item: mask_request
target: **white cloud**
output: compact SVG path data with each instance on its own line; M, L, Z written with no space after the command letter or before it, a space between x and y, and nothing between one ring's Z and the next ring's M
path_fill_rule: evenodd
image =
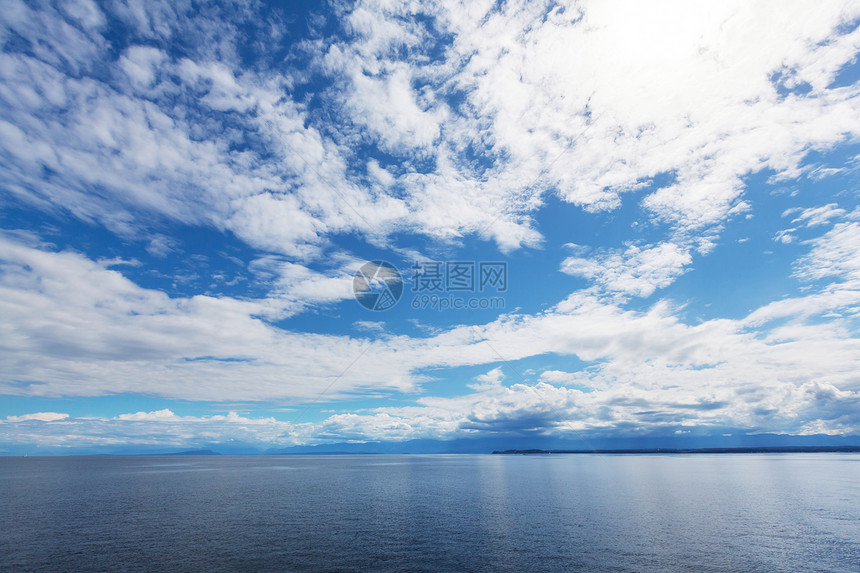
M167 58L166 54L160 49L147 46L131 46L120 59L118 64L121 69L126 73L137 89L147 89L153 86L160 68L164 63Z
M574 373L555 370L546 370L540 374L539 379L542 382L558 385L565 385L578 383L583 379L583 375L578 373Z
M254 260L248 265L251 271L264 278L270 278L271 289L269 294L270 302L278 301L282 308L281 312L286 315L295 313L306 306L334 302L354 298L353 287L354 274L363 262L350 257L339 260L335 257L330 257L340 265L326 273L316 272L302 265L296 264L275 256L266 256Z
M643 248L633 244L623 251L615 251L589 258L575 256L567 258L561 263L560 271L575 276L580 276L593 281L603 289L608 291L643 297L651 295L655 290L668 286L693 262L688 248L684 248L670 242Z
M585 392L541 382L504 387L494 384L462 396L450 398L423 397L416 406L384 407L367 412L334 414L317 423L301 423L241 415L177 416L168 410L120 415L114 418L62 418L62 428L37 418L11 417L0 423L0 442L73 447L147 445L190 447L242 444L263 450L294 445L352 441L399 441L418 438L446 438L503 435L552 435L584 440L587 448L590 437L679 432L692 426L806 434L811 433L851 434L860 430L860 391L842 390L827 382L781 382L769 379L734 389L716 383L726 372L706 373L703 386L692 388L674 384L674 376L661 387L647 389L634 382L623 382L603 391ZM664 368L654 373L663 376L668 372Z
M386 323L383 321L357 321L353 323L353 328L363 331L370 332L385 332L386 328Z
M424 396L413 409L381 409L372 419L357 415L333 418L329 426L307 427L300 436L304 442L336 435L337 428L368 439L384 437L388 427L395 437L452 436L498 425L499 430L545 424L562 432L567 425L596 431L615 423L654 429L671 422L670 412L681 411L690 423L802 429L801 424L825 424L823 410L810 407L809 386L824 385L849 401L860 390L858 341L846 335L847 323L860 307L855 281L802 298L783 300L763 307L742 321L712 320L693 326L684 323L669 304L660 301L645 312L630 311L586 291L574 294L545 312L537 315L506 315L485 325L444 328L427 337L387 336L374 341L280 330L252 317L267 314L271 301L205 297L172 299L161 293L140 288L116 271L71 252L52 253L6 239L1 242L3 262L0 298L4 369L16 383L2 387L9 394L80 396L132 392L195 400L308 400L335 382L325 399L334 402L349 392L412 391L428 378L419 373L427 369L497 363L547 354L574 355L595 365L569 377L546 371L533 389L526 382L505 390L500 366L477 378L473 394L456 400ZM805 273L832 273L854 281L852 237L856 224L842 222L812 246ZM171 421L174 414L167 411L127 415L122 421ZM636 414L653 406L666 415L660 419ZM592 392L558 388L552 384L589 386ZM779 317L790 318L765 330L763 326ZM570 417L559 423L557 410Z
M169 409L163 409L158 411L146 412L141 411L131 414L122 414L118 416L118 420L135 421L147 421L170 420L175 420L179 418Z
M120 392L153 392L177 398L245 399L266 396L315 396L353 360L366 352L370 341L345 337L293 333L271 327L256 316L282 316L284 304L282 299L242 300L202 296L171 298L161 292L140 288L117 271L106 268L111 261L95 262L73 252L51 253L0 238L0 331L3 335L4 393L53 395L97 395ZM339 382L331 397L366 386L411 389L414 381L383 366L365 375L358 368Z
M86 2L68 6L67 14L15 4L5 27L40 46L34 55L11 52L2 55L5 186L21 199L46 209L62 206L84 220L99 220L117 232L132 234L155 214L185 223L231 231L254 247L295 257L321 256L320 245L329 234L356 231L378 240L395 231L410 231L454 242L470 232L495 241L505 250L541 245L541 237L530 218L551 191L588 211L611 209L658 174L674 173L673 181L645 195L643 205L683 234L720 225L749 206L742 199L744 174L771 168L781 177L797 174L806 149L829 147L860 131L856 88L827 88L838 69L855 55L860 32L834 33L860 14L853 5L713 3L667 3L661 8L621 2L588 2L574 6L512 2L499 9L490 3L403 5L361 2L345 12L342 35L306 42L312 70L324 73L332 87L319 95L337 111L331 126L305 104L284 96L304 74L239 66L240 27L230 23L233 7L220 7L223 18L190 18L183 6L133 2L104 8L132 26L136 39L115 61L102 34L104 15ZM191 47L183 58L165 54L166 41L182 35ZM368 144L383 152L371 172L352 168L357 161L366 166ZM83 35L64 18L86 22L91 34ZM781 93L805 82L811 94ZM127 81L99 69L118 70ZM45 182L43 167L55 174ZM773 23L763 34L760 21Z
M11 423L32 421L51 422L67 419L69 415L64 413L46 412L40 412L36 413L28 414L17 416L6 416L6 422Z
M792 234L798 230L795 228L787 228L789 229L780 230L774 235L773 240L784 244L788 244L793 242L797 239L796 235Z
M163 258L172 252L177 246L177 242L169 237L161 234L155 234L150 240L146 248L148 253L154 256Z
M69 2L64 2L61 8L67 15L79 23L88 30L100 30L105 24L105 16L96 4L91 0L74 0Z
M809 208L802 211L800 215L793 220L792 223L801 223L808 227L818 226L829 223L831 219L837 218L841 218L846 215L845 209L840 209L836 203L831 203L820 207Z
M421 109L417 102L417 95L412 89L408 70L404 65L389 72L387 76L380 79L370 77L359 71L353 74L352 80L356 94L348 100L349 111L369 129L370 133L380 138L382 149L398 153L406 149L425 148L433 144L440 134L440 114Z
M797 230L841 221L816 240L796 268L798 278L836 282L809 295L769 303L741 320L710 320L691 326L665 301L638 312L624 308L624 296L647 297L670 284L710 249L731 219L754 208L744 198L745 175L772 169L776 181L801 175L808 150L824 151L860 134L858 87L828 88L838 70L858 53L860 30L842 32L860 13L857 4L643 3L444 2L398 5L362 1L344 11L342 34L304 43L307 70L241 65L238 50L242 27L225 18L190 18L183 6L157 2L63 5L62 12L12 2L5 8L1 36L27 38L33 49L0 54L0 182L9 201L103 225L124 238L148 237L151 254L163 256L176 246L150 229L153 221L212 227L264 252L249 270L266 275L270 292L258 298L176 297L137 285L109 264L17 234L0 237L0 330L3 392L20 395L87 396L127 392L197 400L307 400L331 385L326 401L363 393L416 392L431 368L484 365L553 353L595 362L586 373L544 372L537 382L503 387L499 367L479 376L471 394L454 398L422 397L417 407L337 414L318 424L302 425L239 416L183 417L165 410L96 421L53 419L89 433L87 439L147 439L156 426L179 443L190 426L204 436L295 442L345 435L360 439L450 436L473 432L660 427L673 421L801 431L843 431L857 427L858 349L849 321L857 319L860 239L858 224L834 203L802 211L777 240L793 241ZM455 243L472 233L508 251L543 244L533 217L551 193L591 214L636 201L656 220L654 240L565 258L560 268L595 284L538 314L506 314L486 324L435 329L428 337L388 336L358 338L287 331L270 323L313 307L350 298L355 260L328 243L337 235L355 233L378 247L404 232ZM103 33L108 21L102 9L129 25L129 45L117 55ZM32 414L7 418L5 425L46 421ZM184 38L187 52L167 53L168 39ZM322 86L313 98L291 99L309 85ZM558 385L588 384L593 393Z
M480 391L494 389L500 389L502 382L506 377L501 367L497 367L484 374L479 375L475 377L476 383L466 385L473 390Z
M795 274L803 279L820 279L828 277L836 277L846 281L853 281L855 285L860 281L860 223L854 222L837 223L833 228L824 235L808 242L813 246L811 252L800 261Z
M313 380L324 382L326 375L335 375L344 360L332 356L358 356L369 342L343 337L293 333L273 328L251 316L268 313L268 300L247 301L199 296L174 300L159 292L139 288L116 271L72 253L51 253L3 240L3 325L7 349L8 372L40 383L31 390L45 392L52 379L57 381L51 392L153 391L196 398L214 398L228 391L228 380L256 372L253 387L230 386L244 398L288 394L298 389L289 385L305 379L302 392L312 392ZM410 379L410 371L431 366L492 363L498 360L497 351L508 361L549 352L575 354L585 360L611 359L624 365L655 356L682 357L693 365L718 361L713 355L724 343L742 350L745 357L750 347L749 337L736 333L741 323L714 321L695 327L686 326L673 316L670 306L660 302L646 313L635 313L585 294L574 294L545 314L502 316L496 321L477 327L454 327L427 338L400 338L373 342L373 358L364 378L347 377L343 387L385 380L405 390L419 378ZM846 260L825 259L835 272L849 272L855 251L845 248ZM131 376L138 360L149 360L147 376ZM79 378L93 381L76 391L72 382ZM196 371L194 384L178 382ZM833 233L855 231L853 223L848 228L837 227ZM32 308L39 308L39 320L33 320ZM52 366L33 369L34 363ZM80 368L89 363L89 375ZM240 362L218 362L231 358ZM481 342L488 339L492 349Z

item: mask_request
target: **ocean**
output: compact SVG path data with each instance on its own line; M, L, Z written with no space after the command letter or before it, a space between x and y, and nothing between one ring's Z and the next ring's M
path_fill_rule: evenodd
M0 571L576 571L599 572L688 571L703 572L860 571L860 454L695 454L691 455L427 455L59 457L0 458Z

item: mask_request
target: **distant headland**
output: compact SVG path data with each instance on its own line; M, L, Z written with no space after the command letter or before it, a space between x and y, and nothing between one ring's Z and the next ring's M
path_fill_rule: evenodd
M798 447L744 447L704 448L696 449L692 448L676 449L665 448L643 449L605 449L583 450L553 450L531 449L519 449L497 450L491 453L496 454L521 455L556 454L732 454L755 453L860 453L860 446L802 446Z

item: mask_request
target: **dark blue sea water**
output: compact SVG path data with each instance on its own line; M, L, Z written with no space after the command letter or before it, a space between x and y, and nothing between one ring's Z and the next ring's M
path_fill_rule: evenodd
M585 455L519 456L477 455L0 458L0 569L14 571L694 571L701 572L860 571L860 456L836 454L749 454L741 455Z

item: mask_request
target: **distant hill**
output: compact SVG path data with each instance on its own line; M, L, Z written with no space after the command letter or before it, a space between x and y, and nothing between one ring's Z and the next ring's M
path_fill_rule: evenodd
M658 436L615 438L590 438L586 443L582 440L569 440L542 436L526 437L520 436L446 440L414 440L399 442L340 443L293 447L267 450L266 454L286 455L311 454L392 454L398 453L421 454L488 453L505 450L570 451L643 451L666 450L687 451L709 449L766 448L823 448L860 447L860 436L845 437L824 435L800 436L769 434L758 434L752 435L734 434L729 436L698 436L694 437Z
M190 456L202 456L221 455L220 453L207 449L202 450L192 450L162 454L161 455L167 455L171 456L175 455ZM151 455L158 455L160 454L148 454Z
M620 449L598 450L541 450L537 449L493 451L492 454L517 455L529 455L586 454L730 454L765 453L860 453L860 446L801 446L799 447L763 447L729 448L674 449L659 448L655 449Z
M588 437L584 439L566 439L537 435L498 436L481 438L461 438L450 440L421 439L398 442L337 443L259 450L259 444L234 442L226 443L190 443L187 449L172 449L150 445L144 446L134 445L106 448L93 447L74 449L45 446L26 446L9 443L0 443L0 455L169 455L298 455L393 454L490 454L495 451L514 450L561 451L609 451L628 450L632 451L725 449L730 448L783 448L860 447L860 436L839 436L817 435L798 436L770 434L746 434L741 430L726 428L716 435L658 435L627 437Z

